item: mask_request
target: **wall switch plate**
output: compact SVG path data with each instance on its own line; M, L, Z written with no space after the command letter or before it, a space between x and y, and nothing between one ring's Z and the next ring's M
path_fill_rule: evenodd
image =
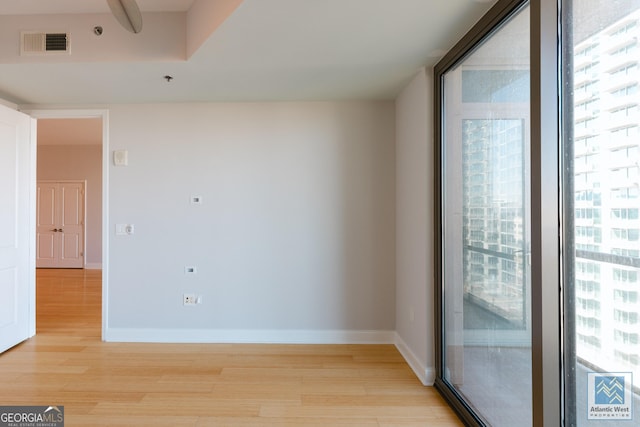
M183 305L187 306L188 305L196 305L197 303L197 299L196 295L192 294L183 294Z
M113 159L115 167L116 166L128 166L128 151L126 150L114 150L113 155Z
M130 235L134 234L134 225L132 224L116 224L116 228L115 233L117 235Z

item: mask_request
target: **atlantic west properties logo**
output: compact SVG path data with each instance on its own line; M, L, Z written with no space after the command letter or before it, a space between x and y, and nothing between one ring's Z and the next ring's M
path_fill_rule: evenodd
M623 376L597 376L595 379L595 403L599 404L624 405L624 388L625 380Z
M0 427L64 427L64 406L0 406Z
M632 387L632 373L588 373L588 419L606 419L629 420L633 419L633 401L631 393Z

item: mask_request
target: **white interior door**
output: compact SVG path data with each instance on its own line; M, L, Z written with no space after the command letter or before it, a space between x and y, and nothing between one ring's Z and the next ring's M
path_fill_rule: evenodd
M37 191L37 208L36 219L37 228L36 235L36 266L40 268L55 268L59 257L59 249L55 208L57 195L56 187L56 183L46 183L38 182Z
M84 182L38 182L37 199L36 264L38 268L84 268L84 210Z
M34 213L33 198L35 191L35 120L24 114L0 105L0 353L35 334L35 269L33 245L34 233Z

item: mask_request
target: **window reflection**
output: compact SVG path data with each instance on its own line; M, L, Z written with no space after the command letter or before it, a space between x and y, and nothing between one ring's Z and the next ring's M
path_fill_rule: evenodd
M444 75L445 100L443 205L444 301L445 378L488 424L496 426L530 425L532 421L531 407L521 403L531 401L531 332L529 255L530 229L528 160L530 124L529 113L530 82L529 59L529 14L526 6L515 14L457 66Z
M468 310L480 308L500 317L513 327L524 329L526 325L526 302L525 273L523 259L526 249L524 245L524 202L523 197L524 175L524 119L479 119L475 120L463 120L462 148L463 166L463 237L464 299ZM482 329L488 326L478 323L468 327Z

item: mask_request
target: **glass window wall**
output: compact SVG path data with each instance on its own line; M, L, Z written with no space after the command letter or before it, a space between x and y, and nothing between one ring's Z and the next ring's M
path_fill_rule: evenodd
M437 191L442 195L436 204L438 237L436 310L438 314L437 371L436 385L469 425L508 425L625 426L637 424L640 392L640 51L640 0L532 0L530 5L523 1L499 0L491 11L436 67L436 125Z
M564 220L566 227L565 240L575 249L566 253L567 325L567 346L573 356L565 368L575 391L567 396L567 425L590 426L627 426L635 419L634 408L640 408L638 397L640 377L639 313L640 229L638 192L639 180L640 140L637 133L640 125L639 55L637 45L640 34L640 0L628 0L612 2L568 0L563 3L564 53L565 57L563 74L566 87L575 89L564 94L564 110L568 112L561 146L567 163L563 186L567 190Z
M529 268L530 239L529 176L528 172L530 131L529 106L530 87L529 74L529 9L524 7L506 20L472 52L443 75L444 116L443 121L443 201L444 345L444 379L487 424L498 426L530 425L532 418L531 406L521 402L531 402L531 286Z

